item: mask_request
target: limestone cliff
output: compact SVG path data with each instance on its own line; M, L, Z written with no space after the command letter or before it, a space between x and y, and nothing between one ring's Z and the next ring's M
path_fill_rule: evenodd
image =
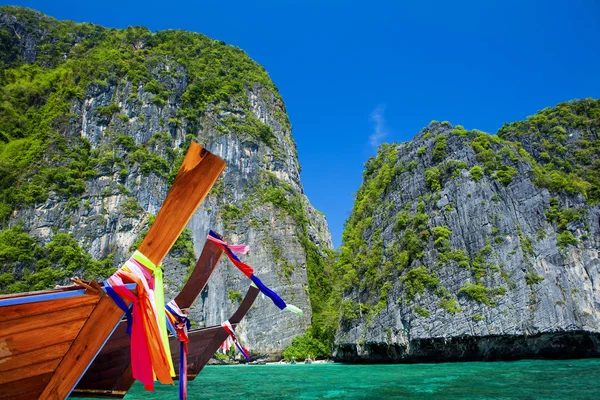
M360 362L388 362L566 357L600 355L600 209L598 201L600 101L588 99L544 110L526 121L507 125L495 136L443 122L433 122L407 143L382 145L377 156L366 163L363 182L344 233L339 264L343 277L344 292L340 325L336 335L335 355L338 360Z
M198 34L181 31L151 32L141 26L119 30L52 19L37 12L15 7L0 7L0 88L2 99L0 122L0 168L4 174L1 184L3 199L0 210L5 229L0 235L0 290L7 291L38 289L67 281L71 274L101 279L126 259L160 207L190 141L195 140L226 161L227 169L192 219L184 235L164 262L168 297L175 296L200 252L210 228L222 234L232 243L249 243L252 251L243 259L255 268L257 275L283 298L305 310L303 317L281 312L267 299L258 299L240 328L241 338L254 354L280 352L311 323L311 310L307 274L314 266L308 261L307 252L333 247L324 216L314 210L302 191L297 154L283 100L264 69L238 49ZM197 325L215 325L228 318L250 283L228 260L222 261L190 315Z

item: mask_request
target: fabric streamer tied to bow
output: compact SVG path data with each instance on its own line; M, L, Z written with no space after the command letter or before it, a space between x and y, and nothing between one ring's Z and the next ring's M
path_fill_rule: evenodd
M136 251L133 255L118 271L105 281L107 292L119 307L124 310L128 318L128 332L131 336L131 360L133 377L143 383L146 390L154 391L155 376L162 384L173 384L174 371L171 358L166 327L166 320L162 279L162 271L145 257L142 253ZM125 287L125 283L136 283L137 295ZM128 299L133 303L132 310L128 309L122 299Z
M223 249L234 265L256 285L261 292L271 299L276 306L282 310L287 310L302 316L302 310L295 306L284 302L277 293L268 288L259 278L255 276L253 268L242 262L234 253L234 251L243 254L246 252L236 251L239 250L220 240L218 236L213 232L209 231L208 239Z
M179 375L179 396L180 400L185 400L187 397L187 363L188 345L189 341L188 332L191 327L190 321L186 314L180 309L174 299L166 305L167 321L167 325L172 334L180 340L180 352Z
M166 312L166 321L168 330L179 340L180 344L179 382L179 394L180 400L185 400L187 397L187 383L188 379L187 374L187 363L188 345L189 341L188 332L191 328L191 323L185 312L180 309L174 299L165 306ZM229 247L242 254L246 254L249 249L249 245L230 245Z
M225 321L221 325L225 331L226 331L229 336L226 340L226 341L230 338L241 353L243 354L247 361L251 361L250 360L247 349L241 345L238 341L233 328L229 320Z

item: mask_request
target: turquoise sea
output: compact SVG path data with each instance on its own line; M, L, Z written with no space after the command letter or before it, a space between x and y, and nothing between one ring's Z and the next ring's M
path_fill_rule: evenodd
M510 362L472 362L429 364L371 365L326 364L207 366L203 371L188 387L188 399L289 399L473 399L600 399L600 359L554 361L538 360L526 360ZM146 392L137 381L125 399L130 400L138 399L149 400L155 399L172 400L178 399L178 388L158 384L154 393Z

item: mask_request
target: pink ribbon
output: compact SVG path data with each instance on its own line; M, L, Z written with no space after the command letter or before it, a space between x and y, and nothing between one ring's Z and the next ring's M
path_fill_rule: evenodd
M208 234L207 239L215 243L220 244L224 246L228 246L232 251L234 251L239 254L244 254L245 256L249 250L249 245L244 244L236 245L231 245Z

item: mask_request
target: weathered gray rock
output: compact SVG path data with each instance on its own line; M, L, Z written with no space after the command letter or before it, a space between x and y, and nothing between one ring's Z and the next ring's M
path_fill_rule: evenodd
M148 227L150 215L158 212L169 189L168 174L154 168L143 170L142 163L133 161L125 146L118 143L119 138L132 138L137 149L145 148L147 153L173 164L188 139L193 138L227 163L226 170L215 187L189 222L195 253L199 257L209 229L219 232L231 243L249 243L251 250L242 260L255 268L258 277L285 300L305 310L302 316L280 311L268 298L259 297L238 329L238 335L253 354L276 355L291 343L292 338L303 333L311 322L311 308L308 293L306 252L299 235L303 228L291 212L265 198L264 191L272 187L283 193L284 203L297 201L306 219L307 239L323 249L333 247L324 216L313 209L302 190L296 149L281 97L258 84L249 84L245 86L246 99L207 105L201 123L193 126L176 112L182 108L182 95L188 87L188 71L169 56L157 57L150 73L155 80L165 85L169 95L165 105L158 104L142 83L134 85L130 79L108 80L106 84L91 84L82 99L73 100L70 121L58 131L69 143L82 138L89 142L91 150L99 159L96 178L87 180L84 193L70 199L53 192L44 203L14 211L9 224L21 223L26 231L46 244L56 232L71 232L78 243L97 260L113 253L116 265L123 263L131 253L131 247ZM229 317L238 305L229 293L245 293L251 282L224 257L190 314L196 326L218 325ZM36 60L36 35L14 16L0 12L0 27L9 27L20 34L19 48L22 59L30 63ZM178 293L188 272L188 266L180 261L184 251L176 249L164 261L167 298L172 298ZM237 130L226 119L232 115L241 120L254 116L272 131L275 141L269 144ZM119 107L115 112L107 114L102 110L113 103ZM238 211L229 212L234 206Z
M406 165L415 160L414 169L396 174L382 195L381 204L388 205L385 212L373 213L371 227L365 231L364 238L372 247L371 235L378 229L383 240L382 265L387 261L395 262L391 249L406 231L394 229L394 216L408 204L412 216L420 199L426 202L425 213L429 215L428 231L437 226L445 226L452 232L449 237L451 250L463 250L469 259L469 268L461 267L454 261L440 262L440 253L434 243L434 234L426 239L423 257L414 261L406 270L396 271L386 280L392 285L382 311L343 320L336 336L335 357L341 361L366 362L397 362L542 357L600 356L600 206L589 205L581 195L569 196L564 193L551 193L534 185L532 166L509 145L492 145L495 152L502 155L504 163L515 168L517 173L509 184L505 185L492 176L484 175L479 182L472 179L469 170L475 165L482 165L470 143L475 133L463 136L451 133L453 126L435 123L427 127L410 142L397 146L398 154L391 166ZM444 158L465 161L466 169L456 169L456 178L442 178L440 191L431 190L426 181L426 169L439 164L431 159L437 135L444 135L447 145ZM570 223L566 227L578 240L577 244L559 248L556 238L560 231L555 222L548 221L546 215L552 195L557 197L561 208L585 209L585 217ZM485 269L479 283L488 288L505 288L505 295L489 295L493 305L486 305L459 291L467 283L476 283L473 261L487 244L491 247L484 253ZM407 269L424 266L440 280L437 289L427 288L410 301L405 300L406 288L402 281ZM346 292L344 299L361 304L375 304L379 295L357 287ZM439 305L443 298L454 299L460 311L453 313ZM526 274L540 277L537 283L527 282ZM438 291L441 286L450 293L445 297Z

